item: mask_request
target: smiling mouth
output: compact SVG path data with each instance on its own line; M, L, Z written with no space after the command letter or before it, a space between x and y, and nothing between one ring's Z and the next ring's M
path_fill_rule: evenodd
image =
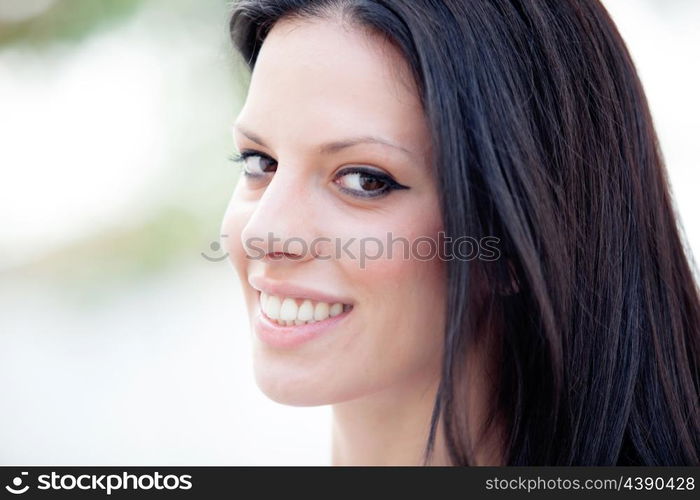
M349 304L321 302L306 298L275 296L277 295L269 295L264 292L259 292L259 301L262 314L272 322L280 326L298 326L308 324L318 323L348 311L352 310L353 306Z

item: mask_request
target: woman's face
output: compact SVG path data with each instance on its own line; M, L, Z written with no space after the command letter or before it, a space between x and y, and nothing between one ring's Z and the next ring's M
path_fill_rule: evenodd
M435 242L442 227L435 174L432 169L429 129L407 66L397 50L377 36L341 24L334 20L282 20L273 27L262 47L252 77L247 98L234 127L235 142L240 153L255 152L240 163L251 176L240 176L222 225L226 248L242 283L253 334L255 378L259 386L272 400L293 405L335 404L395 388L416 388L436 380L440 367L445 293L444 262L435 256L435 245L414 240L429 237ZM272 319L282 317L291 326L280 326ZM390 189L390 178L404 188ZM395 241L390 255L386 239Z

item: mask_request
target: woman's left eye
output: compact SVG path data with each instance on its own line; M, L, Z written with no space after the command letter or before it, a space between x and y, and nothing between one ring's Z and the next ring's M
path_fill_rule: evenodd
M353 167L344 170L338 174L334 182L338 184L342 190L353 196L365 198L377 197L386 194L395 189L409 189L409 187L400 184L391 177L383 173L360 167Z

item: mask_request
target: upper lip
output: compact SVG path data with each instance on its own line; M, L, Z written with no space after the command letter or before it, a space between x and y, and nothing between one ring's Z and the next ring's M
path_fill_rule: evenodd
M279 297L306 298L319 302L351 304L354 302L348 297L335 295L303 286L295 283L279 281L261 276L249 276L248 281L251 286L259 291L264 292L269 295L274 295Z

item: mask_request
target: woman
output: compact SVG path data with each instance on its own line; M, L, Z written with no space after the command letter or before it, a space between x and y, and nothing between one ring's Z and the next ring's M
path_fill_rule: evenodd
M700 300L674 214L665 172L645 97L627 50L605 9L596 0L243 0L235 4L230 23L234 44L252 71L249 92L234 129L242 172L223 224L233 264L241 279L254 334L254 364L257 383L271 399L291 405L332 405L334 464L617 465L700 465L699 363L700 359ZM478 248L465 254L455 242L466 237ZM434 250L429 259L415 242L420 240Z

